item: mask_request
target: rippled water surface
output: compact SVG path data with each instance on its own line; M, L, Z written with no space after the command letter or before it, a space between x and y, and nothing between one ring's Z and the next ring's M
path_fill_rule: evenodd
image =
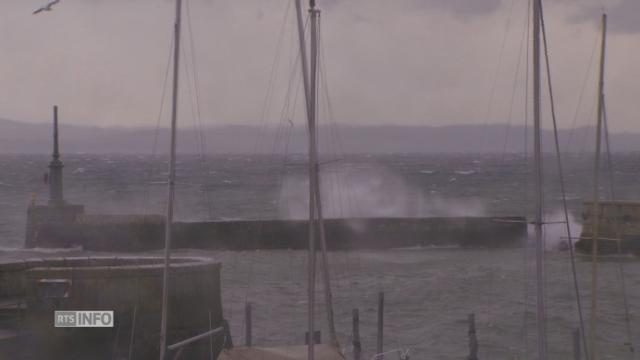
M535 359L535 295L532 250L524 246L510 249L490 250L445 248L401 249L377 252L336 252L330 254L336 310L336 319L342 345L349 351L352 308L360 308L362 340L367 355L374 349L377 293L385 291L385 349L410 348L414 359L462 359L467 353L467 313L476 313L481 359ZM330 216L365 215L425 216L430 215L527 215L530 177L523 157L390 155L350 157L323 169L325 205ZM289 164L267 159L232 156L209 158L203 165L195 158L183 157L179 164L177 216L182 219L303 217L305 207L304 166L296 164L303 159L292 159ZM301 343L304 335L306 316L306 253L295 251L221 252L181 250L176 253L214 257L223 263L223 295L225 316L230 319L235 342L242 343L244 302L254 303L254 344L265 345ZM164 161L135 156L75 155L65 158L65 196L69 202L84 204L90 213L160 213L164 205ZM47 191L41 180L48 161L46 156L2 155L0 179L0 259L40 256L75 256L82 251L19 251L24 235L25 210L33 192L41 202ZM620 270L624 272L631 313L632 343L640 341L640 324L636 318L640 305L640 262L631 257L604 260L601 264L599 297L602 358L633 359L627 347ZM549 352L552 359L571 359L571 334L578 321L567 253L549 250L546 257ZM590 193L590 158L574 157L567 160L569 196L573 214L579 214L581 199ZM633 155L617 155L615 175L618 193L629 199L637 195L640 164ZM557 178L550 158L545 195L548 220L558 216ZM589 305L590 261L579 256L577 263L584 304ZM546 236L550 244L563 235L560 227L548 226ZM324 325L324 312L318 311L318 323Z

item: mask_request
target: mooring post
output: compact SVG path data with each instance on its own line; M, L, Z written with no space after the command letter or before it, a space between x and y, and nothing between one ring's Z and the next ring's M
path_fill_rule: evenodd
M352 326L352 330L353 352L354 360L361 360L361 352L362 348L361 345L359 325L359 309L354 307L352 314L353 319Z
M476 331L475 316L474 312L468 315L468 323L469 329L468 327L469 349L469 355L468 360L478 360L477 354L478 352L478 345Z
M574 330L573 335L573 346L574 360L581 360L581 354L580 329L578 328Z
M379 292L378 297L378 308L377 339L377 343L376 352L379 356L378 359L383 360L383 355L381 355L383 352L383 337L384 315L383 317L384 311L384 292Z
M222 325L224 337L224 348L227 349L231 349L234 347L229 324L227 320L223 319Z
M252 345L252 303L248 301L245 305L245 343L246 347L251 347Z

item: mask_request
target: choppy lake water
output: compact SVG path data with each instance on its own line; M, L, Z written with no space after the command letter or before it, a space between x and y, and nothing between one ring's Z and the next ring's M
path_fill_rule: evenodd
M413 359L462 359L467 353L467 313L476 312L481 359L535 359L535 295L532 251L523 240L523 247L495 250L446 248L401 249L377 252L331 252L337 326L343 346L349 348L352 308L360 307L363 345L368 355L375 346L376 301L378 291L385 291L385 349L410 348ZM530 209L530 173L522 156L422 155L361 156L344 158L323 168L325 207L330 216L361 215L365 216L492 215L526 215ZM304 217L305 205L304 158L295 156L286 162L246 156L211 157L202 161L185 155L179 162L177 217L181 219ZM295 251L220 252L183 250L176 253L210 256L223 262L223 305L236 342L242 343L244 302L254 302L254 344L268 345L301 343L306 322L306 253ZM65 157L65 197L69 202L85 204L89 213L161 213L164 206L165 161L139 156L73 155ZM24 238L25 209L33 193L37 193L39 201L46 199L46 188L41 179L49 159L45 156L0 155L0 259L40 256L76 256L78 251L18 250ZM603 358L618 359L634 358L625 346L626 338L619 266L624 270L631 313L634 345L640 338L640 324L636 316L640 306L640 261L627 256L619 262L610 258L602 262L600 276L600 344ZM546 261L549 347L550 359L571 359L571 332L578 325L567 252L548 251ZM580 200L589 196L591 179L590 156L567 157L567 181L571 210L579 223ZM636 200L639 188L640 163L633 154L616 156L615 186L620 197ZM548 220L558 217L558 186L553 158L545 161L548 172L545 195ZM584 305L588 303L591 262L582 257L577 260ZM547 241L552 243L562 236L562 228L551 224L547 229ZM324 324L324 315L318 311L318 323ZM579 224L574 224L574 232L579 232ZM606 181L602 193L608 193Z

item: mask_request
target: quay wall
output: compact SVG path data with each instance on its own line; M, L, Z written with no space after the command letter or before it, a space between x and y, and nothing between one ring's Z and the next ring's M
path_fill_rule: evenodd
M329 250L361 249L379 249L424 246L496 247L518 245L527 232L524 217L433 217L429 218L358 218L325 220L326 238ZM177 248L187 248L231 250L284 249L303 249L307 248L308 224L307 220L236 220L224 221L175 222L172 247ZM108 251L144 251L164 248L164 224L160 217L117 221L86 220L68 223L42 223L38 225L37 238L28 239L26 243L32 246L62 248L78 246L87 250Z

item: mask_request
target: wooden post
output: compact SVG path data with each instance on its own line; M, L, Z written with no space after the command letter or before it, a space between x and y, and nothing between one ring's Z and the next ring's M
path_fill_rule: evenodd
M476 331L475 316L474 312L468 315L468 323L469 329L468 327L469 349L469 355L468 360L478 360L477 354L478 352L478 345Z
M378 312L377 337L377 341L376 354L383 354L383 336L384 318L383 313L384 315L384 292L379 292L378 297ZM382 355L377 358L383 360L384 357Z
M580 332L579 328L578 328L574 330L573 335L573 346L574 360L581 360L581 353Z
M223 322L222 326L223 328L224 344L224 348L227 349L231 349L234 347L232 338L229 324L227 320L223 318Z
M252 345L252 303L248 301L245 305L245 343L246 347L251 347Z
M360 337L359 322L359 308L354 308L352 313L353 315L352 331L353 351L354 360L361 360L361 351L362 349Z

